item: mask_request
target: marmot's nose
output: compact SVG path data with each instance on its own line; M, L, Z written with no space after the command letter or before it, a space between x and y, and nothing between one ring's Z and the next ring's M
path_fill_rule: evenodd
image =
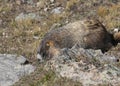
M40 63L43 62L44 62L44 61L41 55L38 53L37 55L37 59Z

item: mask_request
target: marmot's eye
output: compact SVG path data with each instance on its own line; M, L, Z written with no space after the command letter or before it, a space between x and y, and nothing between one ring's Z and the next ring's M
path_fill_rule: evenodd
M54 45L53 41L49 41L45 43L47 44L46 45L47 47L54 46Z
M51 45L48 43L46 43L46 46L49 47Z
M49 42L48 44L47 42L45 48L46 46L46 50L48 50L50 46Z

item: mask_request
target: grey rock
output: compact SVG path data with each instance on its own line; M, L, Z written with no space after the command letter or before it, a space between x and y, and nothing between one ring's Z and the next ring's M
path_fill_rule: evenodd
M10 86L14 84L15 82L19 81L19 79L23 76L30 74L30 73L34 72L35 68L35 67L29 64L23 65L20 64L23 63L27 60L22 56L17 57L19 56L16 55L8 54L0 54L0 86Z
M34 4L33 0L27 0L27 4L32 4L30 5Z
M16 23L17 22L28 20L35 20L40 21L41 17L35 13L30 13L26 14L24 13L20 13L15 19Z
M55 2L55 0L50 0L51 3Z
M40 1L36 3L36 6L40 8L44 8L45 4L45 0L40 0Z
M21 13L15 18L15 21L20 21L30 19L34 19L36 15L37 14L31 13L27 14Z
M50 28L50 30L60 27L61 24L59 23L54 23Z
M31 5L35 5L34 1L36 0L21 0L23 3Z
M16 63L17 61L19 64L23 64L27 61L25 57L21 56L17 57Z
M100 84L111 84L113 86L118 86L120 81L120 69L114 64L117 64L117 57L114 56L109 54L103 54L101 51L101 50L86 49L73 47L74 48L68 49L61 49L61 54L59 56L55 56L50 60L49 60L45 66L46 71L47 70L51 69L55 71L56 75L63 77L65 77L69 79L72 79L74 81L82 82L83 86L89 86L93 85L94 86L98 86Z
M62 7L56 7L58 8L55 8L50 12L54 14L59 14L63 12L64 8Z

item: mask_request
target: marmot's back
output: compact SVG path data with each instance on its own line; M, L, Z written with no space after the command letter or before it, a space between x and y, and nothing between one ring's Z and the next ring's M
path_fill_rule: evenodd
M92 20L88 19L88 20L79 21L72 23L67 24L67 25L57 29L53 30L52 30L46 34L41 43L40 44L40 48L39 46L38 52L41 56L42 57L48 58L51 57L56 54L56 52L59 52L59 49L64 48L70 48L74 46L76 44L80 46L81 47L89 49L89 48L96 49L101 49L102 51L106 51L105 50L110 48L113 44L114 39L113 39L112 35L108 33L103 25L97 20ZM53 50L54 52L52 52Z

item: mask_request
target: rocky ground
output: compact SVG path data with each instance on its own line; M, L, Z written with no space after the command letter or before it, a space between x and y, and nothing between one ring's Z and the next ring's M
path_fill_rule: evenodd
M62 50L63 54L62 52L59 56L53 58L49 61L47 63L45 67L47 67L44 69L51 69L55 71L56 75L63 77L65 77L74 81L78 81L79 82L84 86L91 86L89 85L96 86L110 86L108 85L115 86L119 86L120 84L120 80L119 73L120 75L119 58L120 60L119 56L113 55L113 51L110 53L108 52L104 54L99 50L88 49L78 48L73 47L73 48L66 50L67 51ZM119 51L116 51L116 54L120 54Z
M49 71L45 70L44 65L49 63L50 62L45 62L41 64L37 63L36 58L36 51L39 44L39 43L44 36L45 33L51 29L54 29L62 26L70 22L72 22L88 17L97 17L105 26L109 32L113 32L111 31L116 28L119 29L120 27L120 1L118 0L0 0L0 53L3 54L14 54L21 55L27 58L27 59L32 65L36 66L36 70L31 75L23 77L20 81L15 84L17 86L71 86L82 86L83 83L80 82L75 80L71 80L71 75L68 80L65 74L62 73L64 72L69 73L63 69L67 68L71 67L69 63L65 64L65 68L63 66L60 70L64 70L65 71L61 72L58 71L55 66L52 67L56 70L57 70L57 74L56 73L56 72L50 69ZM120 56L118 52L120 48L118 46L107 52L110 54L110 57L112 53L116 59ZM104 75L107 76L108 80L116 80L120 78L114 79L119 76L116 75L118 71L119 73L119 68L118 68L111 73L110 71L111 76L109 79L109 75ZM106 74L105 70L106 70L107 67L102 66L106 69L101 70L102 72L97 73L98 69L92 65L89 65L93 67L90 67L95 69L95 72L96 76L103 73ZM113 85L111 84L105 80L106 83L102 85L105 86L107 82L107 85ZM99 58L97 62L93 65L100 65L99 62ZM56 75L61 73L63 74L61 75L66 77L56 76ZM93 72L87 72L88 76L91 73L91 78L93 73ZM75 68L73 64L73 70L71 72L75 72L74 69L78 66L75 66ZM82 78L78 77L78 80L85 80ZM119 67L119 61L115 66ZM92 70L89 67L85 70ZM113 81L117 85L119 86L117 82ZM57 61L55 60L51 60L51 61L55 62ZM85 64L81 63L79 64L83 65L87 65ZM99 54L98 57L101 55L103 56L103 54ZM115 78L112 77L115 73ZM101 64L105 64L104 62ZM92 63L94 63L93 60ZM99 78L98 81L100 81ZM93 51L96 52L98 51ZM62 60L65 58L61 59ZM57 62L60 63L62 62ZM76 65L76 61L75 64Z

